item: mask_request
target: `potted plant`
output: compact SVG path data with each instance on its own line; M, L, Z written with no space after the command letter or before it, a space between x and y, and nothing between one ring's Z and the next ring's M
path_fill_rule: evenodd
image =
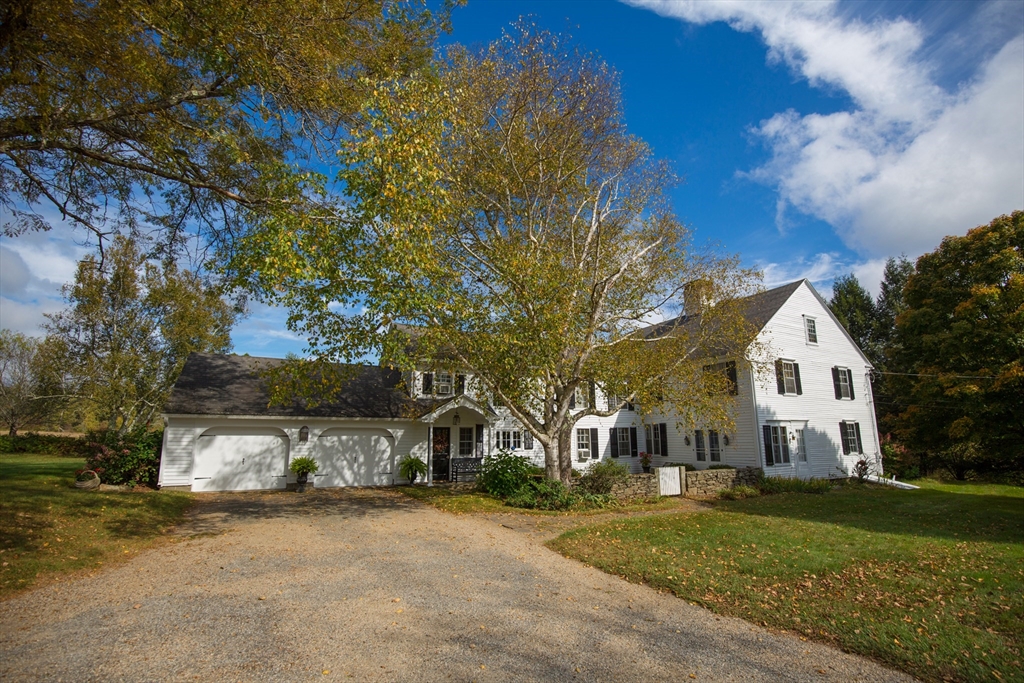
M418 476L425 476L427 472L427 464L420 458L410 454L403 457L399 463L399 473L401 477L409 479L410 485L414 485L415 481Z
M641 466L644 473L649 473L651 469L652 458L651 454L644 451L641 451L639 454Z
M305 492L308 481L309 474L314 473L320 468L317 463L313 458L304 456L295 458L291 461L290 470L297 475L297 491L301 493Z

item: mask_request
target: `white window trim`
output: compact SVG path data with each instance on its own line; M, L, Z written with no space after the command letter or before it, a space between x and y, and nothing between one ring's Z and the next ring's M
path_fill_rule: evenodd
M805 342L809 345L815 346L818 345L818 335L816 321L816 317L805 315L803 317L804 322ZM808 320L814 327L814 332L815 340L810 340L810 331L808 325Z
M848 368L837 366L839 379L840 395L841 400L852 400L852 371Z
M434 376L434 391L435 395L444 396L452 395L454 391L454 383L453 374L446 372L437 372ZM441 388L447 386L447 391Z
M792 360L781 359L783 371L783 377L785 393L784 395L797 395L796 376L794 367L796 362ZM791 391L790 382L792 382L792 389ZM789 371L787 376L787 366Z
M577 447L576 445L577 460L581 462L586 461L591 459L590 437L591 434L589 429L583 428L577 428L576 432L577 438Z

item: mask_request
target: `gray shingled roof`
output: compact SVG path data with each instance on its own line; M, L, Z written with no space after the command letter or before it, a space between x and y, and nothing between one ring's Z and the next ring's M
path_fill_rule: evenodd
M759 332L805 280L799 280L794 282L748 296L740 300L745 305L744 317ZM673 329L684 328L698 323L700 319L700 314L692 316L684 315L644 329L640 333L646 338L668 333Z
M375 418L415 418L430 411L438 401L413 400L404 389L400 372L374 366L343 366L352 374L335 397L310 408L305 401L296 398L291 404L270 406L267 384L260 371L280 366L284 361L279 359L217 354L193 353L189 357L164 409L165 414Z

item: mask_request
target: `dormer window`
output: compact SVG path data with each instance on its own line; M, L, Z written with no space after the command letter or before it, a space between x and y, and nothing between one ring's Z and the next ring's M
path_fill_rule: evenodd
M816 328L816 323L815 318L804 316L806 339L807 343L814 344L818 343Z

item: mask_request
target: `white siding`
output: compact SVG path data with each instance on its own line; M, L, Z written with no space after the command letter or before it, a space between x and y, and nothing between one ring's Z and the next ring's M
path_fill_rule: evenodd
M875 424L868 364L853 343L805 281L767 324L761 334L761 339L770 345L772 358L789 359L799 364L802 388L802 395L779 395L773 368L764 382L755 384L757 406L758 462L764 465L764 451L760 432L763 425L791 423L804 428L808 454L808 472L799 475L821 478L844 476L861 457L880 467L880 449ZM857 422L860 426L864 454L843 455L838 424L843 421ZM831 370L834 365L849 368L854 376L854 399L836 400ZM788 465L777 465L766 469L766 474L778 476L797 476L796 461ZM806 341L804 315L815 317L817 332L817 344Z
M379 430L390 434L395 444L391 458L386 462L377 463L374 482L378 485L391 485L397 483L397 462L402 456L411 453L427 460L427 425L412 421L331 419L313 418L288 418L167 416L164 438L164 448L160 466L159 485L164 486L193 486L194 455L197 439L211 429L219 433L234 430L242 431L273 426L282 430L289 439L289 460L302 456L318 457L314 446L320 433L329 429L346 427L368 430ZM309 429L308 442L299 442L299 433L303 425ZM287 483L295 483L296 476L288 470Z

